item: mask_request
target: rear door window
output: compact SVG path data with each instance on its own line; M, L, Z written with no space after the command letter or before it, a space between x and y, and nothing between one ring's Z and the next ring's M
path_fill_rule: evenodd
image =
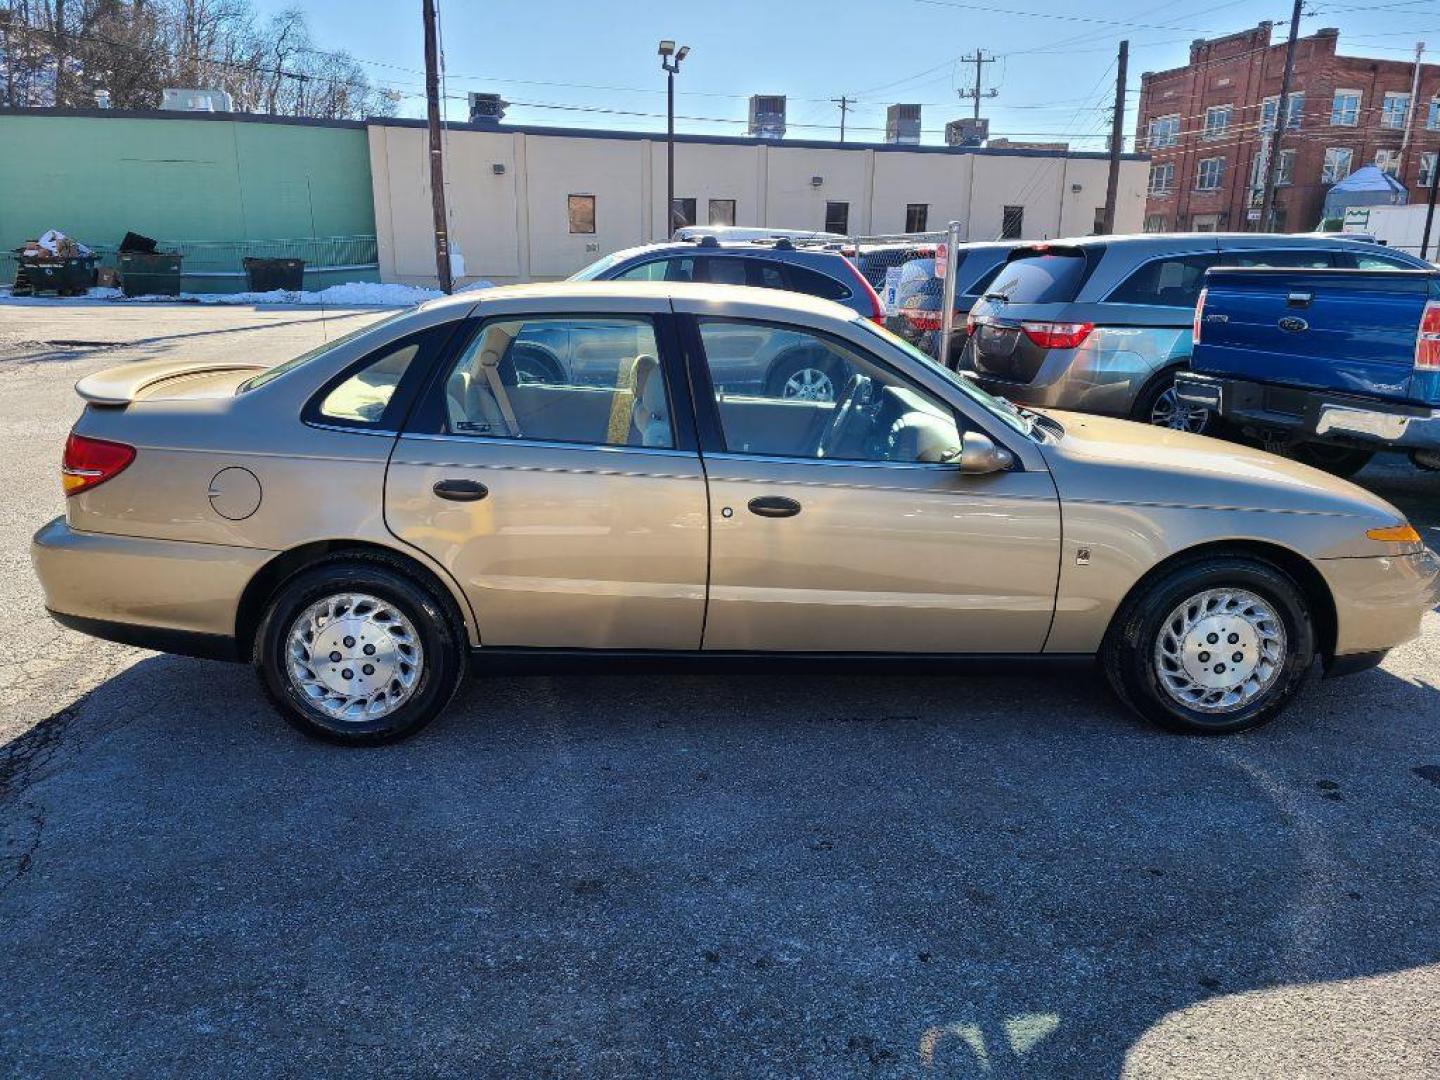
M1147 306L1194 307L1204 282L1204 271L1217 264L1217 254L1206 253L1154 259L1139 268L1107 298L1109 302Z
M1245 267L1309 268L1330 268L1336 265L1332 252L1325 250L1291 248L1270 250L1239 250L1220 253L1217 265Z
M1068 303L1075 299L1084 280L1087 262L1083 254L1063 254L1056 253L1021 258L1004 264L988 288L987 293L1002 296L1011 303Z
M696 260L698 266L697 280L716 284L737 285L744 285L748 284L747 273L747 260L740 257L711 256Z

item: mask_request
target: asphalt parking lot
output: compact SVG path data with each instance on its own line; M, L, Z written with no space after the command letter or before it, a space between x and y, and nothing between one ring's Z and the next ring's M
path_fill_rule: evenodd
M247 668L143 653L65 632L47 618L28 561L29 534L61 509L56 461L78 404L69 387L83 373L146 356L291 355L381 313L77 304L0 306L0 444L7 480L0 520L5 647L0 656L0 1074L21 1076L378 1075L477 1076L1409 1077L1440 1074L1440 613L1377 671L1312 687L1281 722L1223 741L1165 736L1119 711L1096 676L599 676L473 680L446 716L408 744L365 752L310 743L271 714ZM1360 479L1403 507L1440 547L1440 476L1382 461Z

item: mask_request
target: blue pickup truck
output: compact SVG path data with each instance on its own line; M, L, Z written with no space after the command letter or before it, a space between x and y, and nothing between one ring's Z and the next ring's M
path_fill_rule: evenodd
M1370 270L1258 268L1209 269L1196 311L1190 371L1176 376L1177 397L1217 412L1232 432L1342 476L1354 475L1379 450L1405 451L1422 468L1440 469L1440 270Z

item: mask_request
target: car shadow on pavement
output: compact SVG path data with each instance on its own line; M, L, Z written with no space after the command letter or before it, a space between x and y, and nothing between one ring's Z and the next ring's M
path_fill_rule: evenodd
M1167 1015L1224 995L1394 973L1440 961L1433 820L1440 783L1436 691L1382 671L1311 687L1288 718L1248 735L1219 740L1168 736L1129 718L1091 676L619 676L499 678L469 682L444 718L409 743L365 751L307 741L272 714L246 668L159 656L142 660L0 751L0 1065L5 1075L277 1073L572 1076L771 1075L1116 1076L1132 1046ZM1255 1053L1318 1035L1292 1014L1256 1043ZM1170 1051L1181 1062L1221 1032L1184 1027Z

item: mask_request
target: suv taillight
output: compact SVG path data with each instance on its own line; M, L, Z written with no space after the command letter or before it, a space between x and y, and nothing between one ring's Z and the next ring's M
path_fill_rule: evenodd
M1026 321L1021 323L1021 328L1029 340L1039 347L1054 349L1072 349L1082 344L1094 328L1094 324L1088 322L1070 323Z
M1421 320L1414 353L1414 366L1415 370L1435 371L1440 370L1440 301L1432 300L1427 302Z
M909 323L914 330L921 331L937 331L941 329L942 323L940 312L932 310L913 308L901 308L900 313Z
M1203 314L1208 292L1207 288L1202 288L1199 294L1192 326L1192 344L1199 344L1201 339L1201 329Z
M62 486L67 497L92 488L119 474L135 459L135 448L125 444L82 436L71 432L67 439L62 460Z

